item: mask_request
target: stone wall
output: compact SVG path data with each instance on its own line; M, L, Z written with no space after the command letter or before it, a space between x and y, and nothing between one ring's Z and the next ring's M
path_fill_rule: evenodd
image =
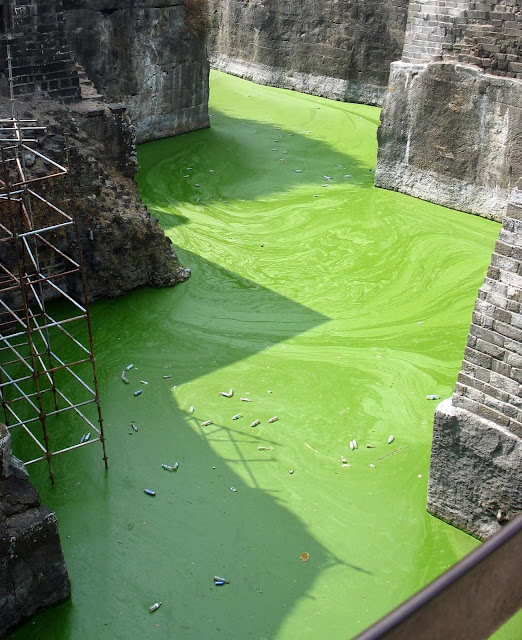
M399 57L403 46L408 0L389 2L381 0L355 0L348 2L329 0L319 3L312 0L275 0L265 3L247 0L209 0L212 25L210 36L211 65L216 68L260 83L287 88L346 101L380 104L386 89L390 62Z
M480 538L486 538L522 510L522 484L520 474L522 467L522 180L519 187L513 190L488 273L478 294L461 371L452 398L441 403L436 410L428 492L428 511Z
M191 26L190 5L182 0L140 0L136 2L129 0L64 0L66 31L76 59L83 67L98 91L110 102L124 102L135 128L138 142L166 137L209 126L208 113L208 65L204 32Z
M479 3L460 0L418 0L410 4L402 61L392 64L389 88L384 102L379 133L379 149L375 183L380 187L397 190L444 205L501 221L510 194L522 172L522 79L519 63L522 47L522 0L504 0L500 3Z
M8 73L6 59L6 43L10 45L11 51L15 95L32 94L40 91L45 92L54 98L65 100L74 100L80 97L79 79L65 35L62 0L0 0L0 90L3 95L9 95L7 81Z
M70 596L70 584L62 551L54 512L41 505L39 495L29 479L24 465L11 454L10 436L4 425L0 423L0 638L16 626L25 622L33 615L42 609L62 602Z

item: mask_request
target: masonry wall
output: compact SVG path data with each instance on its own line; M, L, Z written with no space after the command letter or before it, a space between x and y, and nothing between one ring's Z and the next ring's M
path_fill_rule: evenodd
M430 512L480 538L488 537L522 510L522 483L520 474L522 467L522 180L519 187L513 190L488 272L477 298L462 366L452 398L438 405L435 417L428 495L428 508Z
M8 95L6 52L6 45L10 44L15 95L31 94L44 92L54 98L65 100L74 100L80 98L79 78L65 35L63 16L63 6L61 0L3 0L0 4L3 19L2 30L0 34L0 76L3 76L0 86L3 95Z
M379 132L379 149L375 184L380 187L396 190L444 205L500 221L510 194L522 173L522 80L520 62L522 50L522 0L505 0L500 3L481 3L452 0L419 0L410 4L402 61L392 63L388 92L384 101Z
M209 0L212 25L209 44L211 63L214 68L264 84L292 89L346 101L374 104L381 104L386 89L390 62L399 57L403 46L408 0L389 2L382 0L354 0L350 2L327 0L319 3L314 0L273 0L264 3L247 0Z

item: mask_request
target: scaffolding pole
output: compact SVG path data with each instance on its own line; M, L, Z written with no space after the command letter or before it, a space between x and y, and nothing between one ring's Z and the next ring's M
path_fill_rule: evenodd
M105 440L94 353L90 313L77 216L75 211L74 186L70 171L71 161L68 137L65 137L64 160L62 165L34 148L40 133L46 129L33 120L19 120L16 114L12 86L11 50L7 46L7 59L11 92L11 118L0 118L0 401L6 426L9 430L19 429L29 437L28 443L39 453L30 455L26 464L47 460L50 479L54 484L53 456L99 442L102 446L104 465L108 468ZM67 192L67 212L47 196L60 179L62 192ZM53 424L53 420L62 414L68 415L67 433ZM79 440L70 441L76 423L88 428ZM47 308L60 300L58 317ZM94 405L95 418L89 419L86 409ZM92 385L83 378L92 375ZM51 343L58 341L57 350Z

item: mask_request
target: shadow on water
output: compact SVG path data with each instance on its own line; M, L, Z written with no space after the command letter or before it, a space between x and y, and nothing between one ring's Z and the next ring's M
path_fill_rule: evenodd
M109 474L104 475L98 446L55 459L57 483L53 488L47 482L45 465L30 468L43 500L57 511L64 550L73 586L72 602L46 612L12 635L13 640L25 638L30 627L32 639L170 637L181 632L183 637L274 638L291 609L304 597L324 570L341 565L350 571L371 575L362 565L342 562L316 540L302 520L288 507L296 478L277 467L277 455L285 445L246 425L221 419L213 403L222 401L214 387L221 380L205 381L221 368L232 367L276 343L321 325L329 318L196 255L184 251L184 260L193 267L193 279L171 290L139 290L116 301L100 301L91 307L110 462ZM124 386L119 379L122 368L131 361L136 365L128 374L132 384ZM187 409L183 389L199 395L190 401L198 407L192 416ZM143 395L135 399L132 394L141 377L149 382ZM222 588L213 585L212 576L221 574L231 582ZM179 460L178 473L165 472L160 465ZM164 602L152 618L147 609L155 600ZM149 499L142 491L146 486L155 489L157 496ZM212 413L215 423L203 428L202 423ZM131 420L140 426L137 434L128 428ZM301 562L301 553L310 554L310 562ZM260 451L258 445L274 449Z
M201 130L173 138L146 143L139 148L140 171L137 177L141 193L152 214L176 213L169 226L187 223L184 216L173 210L178 203L205 204L235 201L251 201L276 195L304 184L319 190L323 183L331 186L348 181L358 184L371 185L374 179L369 166L361 164L355 155L346 154L311 134L278 128L274 125L253 120L239 119L215 110L211 129ZM355 129L359 124L359 116L346 112L345 130Z

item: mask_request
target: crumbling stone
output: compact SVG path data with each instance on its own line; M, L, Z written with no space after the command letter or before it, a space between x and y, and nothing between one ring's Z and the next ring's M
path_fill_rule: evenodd
M0 637L27 620L39 611L64 601L70 596L70 583L60 542L55 513L41 505L38 493L30 481L24 465L11 454L10 435L4 425L0 423Z

